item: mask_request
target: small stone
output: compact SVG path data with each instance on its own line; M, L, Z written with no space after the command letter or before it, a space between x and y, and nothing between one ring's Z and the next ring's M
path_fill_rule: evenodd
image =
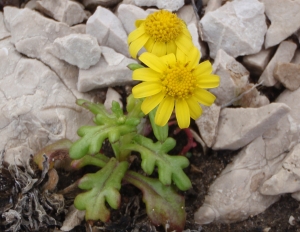
M104 107L107 108L105 109L111 112L112 102L114 101L118 102L122 110L123 106L123 104L121 100L122 98L122 96L116 91L112 88L109 87L106 94L106 98L104 103Z
M278 195L286 193L291 193L300 191L300 144L297 144L287 155L285 159L283 160L282 165L278 172L275 173L272 177L265 181L261 187L260 188L260 192L265 195Z
M132 76L132 71L126 67L131 63L136 63L136 60L130 59L126 57L119 53L117 53L113 50L109 48L101 47L104 58L100 58L100 61L89 69L87 70L80 69L79 72L77 87L80 92L86 92L90 90L99 88L116 86L117 85L124 85L133 83ZM108 49L111 52L107 52Z
M99 61L101 54L101 50L98 44L97 39L90 35L86 34L72 34L67 36L56 39L53 44L53 48L49 49L49 53L50 52L58 58L64 60L70 64L75 65L81 69L87 69L91 66L95 65Z
M203 114L195 121L198 127L200 134L201 137L205 143L207 147L211 147L212 145L215 141L217 126L218 124L221 107L214 104L210 107L202 106L203 112Z
M290 62L292 59L296 50L297 46L294 42L288 41L283 41L279 46L275 54L261 75L258 82L262 82L262 85L267 86L274 86L277 82L277 81L274 77L274 69L277 63L280 62Z
M148 13L139 7L138 7L134 5L124 4L120 4L118 7L116 14L122 23L124 28L128 34L137 28L135 26L135 21L138 19L145 19L148 15Z
M199 42L199 38L198 29L195 23L190 23L187 27L192 37L192 40L195 47L200 51L201 51L201 56L203 56L203 52L202 52L200 43Z
M200 21L203 28L203 40L208 43L210 50L210 57L214 59L219 49L222 49L230 55L234 57L243 55L254 54L260 51L264 40L264 36L267 30L267 26L265 20L264 9L264 5L257 0L240 0L238 1L226 2L223 6L214 11L206 13Z
M219 105L224 105L229 103L239 95L241 88L245 87L248 82L249 72L245 69L243 65L238 62L224 51L220 49L216 57L215 61L213 65L214 74L220 76L220 83L219 87L214 89L210 90L217 98L215 103Z
M174 12L172 11L176 11L181 8L184 4L184 0L163 0L165 1L157 0L134 0L135 4L138 6L146 6L150 7L151 6L155 6L159 9L164 9Z
M128 57L129 57L128 47L127 42L127 34L124 29L121 22L118 17L114 15L111 11L103 7L98 6L96 11L94 13L88 20L86 26L86 33L91 35L97 38L99 45L103 46L107 46L112 48L116 51Z
M269 129L273 127L278 121L290 111L290 108L286 104L278 103L271 103L271 104L257 108L226 108L222 109L220 115L216 140L212 147L213 150L222 150L227 149L232 150L236 150L248 144L256 138L260 136Z
M280 82L288 89L293 91L299 88L300 84L300 64L286 63L278 62L274 69L274 77Z
M205 14L207 14L207 13L215 10L219 8L219 6L220 8L222 4L222 0L210 0L207 4L207 5L205 9Z
M273 47L268 49L263 49L259 52L255 54L249 55L247 55L243 57L243 63L247 69L251 71L254 75L261 75L264 70L269 62L274 51Z
M296 64L300 64L300 49L297 49L291 62L292 63Z
M177 16L186 22L187 26L188 25L191 23L195 23L195 24L199 23L195 15L194 10L192 5L185 5L179 9L177 13Z
M261 0L265 6L265 12L267 16L271 22L271 24L266 34L265 44L265 48L268 48L278 44L285 39L297 31L300 27L300 13L299 15L300 7L300 0Z
M87 17L85 13L84 8L80 3L74 1L64 0L41 0L36 2L36 9L37 9L47 15L57 20L58 21L63 22L71 26L82 22L87 19Z

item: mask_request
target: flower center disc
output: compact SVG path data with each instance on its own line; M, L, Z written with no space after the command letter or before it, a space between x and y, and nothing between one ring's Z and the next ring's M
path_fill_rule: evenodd
M173 66L171 67L164 73L164 79L162 80L162 84L167 95L171 96L175 98L183 98L183 99L187 98L193 94L194 90L196 87L196 79L188 69L178 62Z
M176 39L183 29L182 21L174 14L170 12L165 10L161 10L161 11L156 12L148 16L145 21L145 30L148 35L152 37L155 41L162 42L168 42L173 40Z

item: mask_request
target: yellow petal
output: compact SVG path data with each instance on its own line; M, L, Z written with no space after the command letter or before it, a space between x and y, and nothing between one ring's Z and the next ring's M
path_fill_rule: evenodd
M140 37L145 34L145 28L144 26L142 27L138 27L140 28L136 29L129 34L128 36L127 43L129 44Z
M137 20L135 22L136 29L137 27L138 29L141 25L145 20L146 19L141 20L141 19Z
M212 70L212 66L210 62L209 61L205 61L203 62L196 66L197 67L193 70L193 74L197 77L200 77L202 75L207 75L211 74L213 69Z
M152 53L159 57L160 57L167 54L167 47L165 43L163 42L155 42L155 43L152 49Z
M175 112L177 120L179 127L183 129L184 128L188 128L190 124L190 116L189 107L186 101L182 99L177 99L175 103Z
M167 65L171 65L176 63L176 58L174 54L172 53L164 56L158 58L163 61L161 62L163 62Z
M176 46L177 44L178 49L180 49L185 55L189 56L190 49L194 46L191 38L188 37L184 34L180 35L175 41Z
M201 77L199 78L197 82L200 88L208 89L210 88L214 88L218 87L220 83L220 79L219 76L215 75L201 75Z
M187 57L183 52L182 50L178 49L176 51L176 57L177 61L182 62L180 63L186 64L188 62Z
M198 102L197 101L194 97L191 97L186 100L189 107L190 114L191 118L193 118L195 120L200 117L202 113L202 109Z
M160 81L161 74L160 74L153 70L149 68L141 68L134 71L133 72L132 78L133 80L146 81Z
M134 97L137 98L142 98L152 96L158 93L162 90L162 87L160 83L156 82L143 82L133 87L132 92Z
M157 72L162 73L165 69L166 71L167 67L166 64L161 61L157 56L151 53L147 52L144 52L139 58L140 60L150 68Z
M190 55L188 57L189 61L188 68L193 69L199 64L200 57L200 53L198 49L195 47L193 47L190 52Z
M147 51L151 53L154 45L155 44L155 40L154 42L153 38L150 37L146 44L144 46Z
M165 95L163 92L161 92L157 94L150 97L147 97L143 102L141 106L141 110L142 110L144 114L147 114L155 108L163 99Z
M215 101L216 97L211 93L206 90L198 88L194 91L194 96L198 102L204 105L208 106L213 105L211 104Z
M129 51L130 55L134 58L136 58L138 51L142 48L149 38L148 36L144 34L145 35L143 35L137 39L130 43L129 47Z
M176 49L177 51L176 46L176 45L174 41L171 41L167 42L167 54L173 53L176 54Z
M161 103L160 103L155 116L155 123L160 126L165 126L168 121L169 120L174 108L174 98L170 97L167 97L163 99Z

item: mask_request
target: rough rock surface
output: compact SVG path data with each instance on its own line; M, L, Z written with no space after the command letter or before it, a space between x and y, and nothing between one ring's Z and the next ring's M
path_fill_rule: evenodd
M3 12L0 12L0 40L6 38L10 36L10 33L6 28L4 24L3 17Z
M138 19L143 19L147 17L148 15L148 13L142 9L134 5L124 4L120 4L118 7L116 14L122 23L124 28L128 34L134 30L135 29L136 29L135 25L135 21Z
M196 223L205 224L215 221L226 223L242 220L262 212L272 204L278 200L281 196L270 196L262 195L258 190L262 182L268 179L281 162L284 156L281 156L276 159L270 160L266 159L265 152L265 145L261 135L251 143L242 149L229 165L225 168L215 182L210 186L209 191L205 198L204 204L197 211L194 216Z
M93 8L100 5L101 6L108 7L116 5L116 4L121 2L123 0L82 0L83 5L87 8Z
M222 49L232 56L235 57L242 55L254 54L260 51L264 40L264 36L267 30L267 26L265 22L264 5L257 0L240 0L238 1L227 2L223 6L214 11L208 13L202 18L200 22L203 28L203 39L208 43L210 50L210 56L214 59L219 49Z
M202 106L203 112L203 114L195 121L197 125L202 139L205 143L207 147L211 147L212 145L215 141L216 134L219 118L221 107L214 104L212 106L208 107Z
M88 100L92 97L87 94L83 94L77 91L76 84L76 80L74 77L78 76L78 68L59 59L52 55L47 49L48 48L52 47L52 44L56 38L63 37L73 33L77 33L77 27L70 27L64 23L58 22L44 17L40 14L32 10L26 8L24 9L19 9L12 7L4 7L4 18L7 28L11 33L11 41L15 46L18 52L32 58L38 59L53 69L64 83L73 93L78 98L84 98Z
M102 57L98 63L87 70L82 69L79 71L78 82L77 86L79 91L84 92L94 89L106 87L114 85L123 85L133 83L132 78L132 71L125 66L131 63L136 63L136 60L130 59L126 57L119 53L116 53L113 49L106 47L101 47L102 51Z
M116 51L124 55L129 57L128 47L127 42L127 34L124 29L121 22L118 17L114 15L111 11L103 7L99 6L98 5L97 9L92 16L88 19L86 29L86 33L91 35L97 38L99 45L103 46L107 46L112 48Z
M160 9L166 9L172 11L176 11L181 8L184 4L184 0L163 0L165 1L157 0L134 0L135 4L138 6L155 6Z
M278 62L274 69L274 77L280 82L288 89L293 91L294 90L298 89L300 85L300 64L286 63L282 63Z
M6 149L5 160L11 163L15 160L18 164L20 159L28 159L30 154L33 154L46 145L63 138L67 138L73 140L77 138L76 132L79 126L91 122L92 115L74 104L76 100L74 95L64 84L54 72L38 60L25 58L21 56L7 39L0 42L0 57L1 61L0 72L0 86L1 110L0 117L1 121L0 130L1 139L0 146L1 150Z
M57 20L58 21L63 22L69 25L70 26L80 23L87 19L87 16L84 10L84 7L79 3L74 1L66 0L42 0L36 2L37 8L39 10L45 14Z
M278 103L271 103L271 104L257 108L225 108L221 110L217 133L216 140L212 148L215 150L223 150L225 149L236 150L248 144L256 138L262 135L266 131L274 126L279 120L282 117L288 113L290 109L286 104Z
M289 36L296 32L300 27L300 13L299 15L300 7L300 0L261 0L265 6L265 12L267 16L270 20L271 24L266 34L265 45L266 48L271 47L278 44Z
M75 65L81 69L87 69L91 66L95 65L99 61L101 54L101 50L96 38L90 35L86 34L70 34L70 35L63 37L55 39L53 43L53 47L48 51L58 58L64 60L70 64Z
M294 42L290 41L283 41L279 46L270 62L269 62L267 66L261 75L258 82L263 82L261 83L265 86L274 86L277 82L275 78L274 77L274 69L278 62L290 62L292 59L296 50L297 46Z

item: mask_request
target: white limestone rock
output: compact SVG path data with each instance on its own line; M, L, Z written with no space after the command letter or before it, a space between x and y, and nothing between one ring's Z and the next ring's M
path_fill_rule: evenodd
M225 108L221 110L218 127L218 130L215 143L213 144L212 149L217 150L225 150L223 149L236 150L245 146L271 128L284 116L291 110L286 104L280 103L273 103L268 105L257 108Z
M58 21L63 22L69 25L70 26L81 23L82 22L87 19L87 16L84 10L84 6L79 3L74 1L66 0L41 0L36 2L36 9L37 9L47 15L57 20Z
M284 157L283 155L275 159L271 160L266 159L265 154L265 145L261 135L252 142L241 150L229 165L224 169L220 175L210 187L208 193L205 198L204 204L197 211L194 216L195 222L199 224L207 224L215 221L219 223L230 223L246 219L250 216L256 215L262 212L272 204L278 200L281 196L269 196L263 195L259 192L259 188L262 182L268 179L271 175L278 167ZM227 134L227 138L231 137Z
M10 33L6 28L4 23L3 12L0 12L0 40L1 40L10 36Z
M218 50L222 49L232 56L235 57L242 55L254 54L260 51L264 40L264 36L267 30L267 26L265 20L264 9L264 5L257 0L235 0L237 1L228 2L216 10L208 13L204 15L200 22L203 28L203 39L208 43L210 50L210 57L215 58Z
M87 69L91 66L95 65L99 61L101 54L101 50L96 38L90 35L86 34L70 34L70 35L63 37L55 39L53 43L53 47L48 51L58 58L63 60L73 65L75 65L81 69Z
M84 94L77 91L76 82L78 81L73 77L78 77L78 68L59 59L52 55L47 49L47 47L52 47L52 44L56 38L63 37L73 33L78 33L78 25L72 28L64 23L59 22L49 19L34 11L26 8L22 9L6 6L8 7L4 7L4 16L6 27L11 33L11 41L16 47L17 51L29 57L41 60L44 63L53 69L61 79L77 98L83 98L88 100L92 99L90 94Z
M124 29L121 22L118 17L114 15L111 11L103 7L99 6L98 5L97 9L92 16L88 19L86 27L86 33L91 35L97 38L99 45L103 46L107 46L112 48L116 51L128 57L129 57L128 47L127 42L127 34Z
M185 21L188 26L191 23L195 23L195 24L199 23L195 15L194 10L192 5L185 5L179 9L177 13L176 13L178 17Z
M300 64L278 62L274 69L274 75L275 79L279 81L281 83L288 89L293 91L299 88L300 84Z
M214 104L209 107L203 106L202 105L203 112L201 116L195 121L197 125L202 139L205 143L207 147L212 147L212 145L215 141L216 134L219 118L221 107Z
M112 88L109 87L106 94L105 102L104 103L104 108L105 106L106 110L111 111L112 103L114 101L118 102L119 103L121 108L123 108L123 104L121 100L122 98L122 97L117 91Z
M300 49L297 49L291 62L292 63L296 64L300 64Z
M283 41L279 46L270 62L269 62L267 66L261 75L258 82L262 82L262 85L267 86L274 86L277 82L277 81L274 77L274 69L277 63L280 62L290 62L292 59L296 50L297 46L294 42L290 41Z
M270 49L263 49L259 52L255 54L243 56L243 65L255 75L261 75L264 70L271 59L272 53L273 55L274 49L272 48L268 48Z
M207 14L207 13L215 10L219 8L219 6L220 8L222 4L222 0L210 0L210 2L209 0L205 9L205 14Z
M157 0L134 0L134 3L138 6L146 6L150 7L151 6L155 6L160 9L164 9L172 11L176 11L181 8L184 4L184 0L163 0L165 1Z
M203 52L202 52L200 43L199 42L199 37L197 25L195 23L191 23L187 25L187 27L192 37L192 40L195 47L201 52L201 56L203 56Z
M105 58L100 58L100 61L98 63L87 70L82 69L79 71L78 82L77 86L79 91L84 92L94 89L112 86L130 84L134 83L132 79L132 71L126 67L131 63L137 63L137 61L126 57L119 53L116 53L113 49L106 47L101 47L102 51L102 56Z
M1 109L0 116L0 134L1 138L0 145L0 149L6 151L4 159L8 162L20 164L20 160L25 160L29 158L30 154L33 154L45 146L58 140L64 138L74 140L78 138L76 131L80 125L91 123L93 115L75 104L76 99L72 92L68 89L56 74L48 67L38 60L25 58L19 55L11 43L7 39L0 41L0 57L1 61L0 70L0 105Z
M139 7L138 7L134 5L124 4L120 4L116 12L117 17L119 18L122 23L124 28L127 33L128 34L137 28L135 26L135 21L139 19L145 19L148 15L148 13Z
M241 93L241 89L246 86L248 82L249 72L245 69L243 65L238 62L224 51L220 49L217 55L213 65L214 74L220 76L220 83L219 87L209 91L217 97L215 103L219 105L223 105L229 103L234 99Z
M278 195L286 193L292 193L300 191L300 144L297 144L287 155L283 161L280 169L269 179L264 182L260 188L260 192L265 195Z
M261 0L265 6L265 10L267 17L271 20L271 24L266 34L265 44L265 48L271 47L278 44L285 39L297 31L300 27L300 13L299 15L300 7L300 0Z

